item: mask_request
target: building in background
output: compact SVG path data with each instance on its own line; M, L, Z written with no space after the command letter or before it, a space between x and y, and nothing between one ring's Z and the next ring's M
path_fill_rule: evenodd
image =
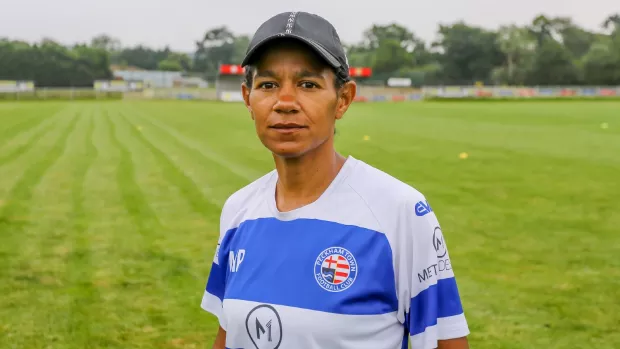
M244 100L241 92L241 85L244 79L244 69L241 65L222 64L219 68L219 73L216 80L216 89L217 99L220 100L230 102L239 102Z
M183 87L204 88L208 88L208 83L204 80L198 77L192 77L184 76L183 72L162 71L148 70L118 69L120 70L113 70L113 75L115 79L129 81L139 81L143 82L145 88L168 88Z

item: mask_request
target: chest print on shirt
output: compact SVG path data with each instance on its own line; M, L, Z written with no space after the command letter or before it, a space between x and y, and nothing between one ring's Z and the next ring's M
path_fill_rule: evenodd
M252 309L247 315L245 323L247 333L256 349L275 349L279 348L282 341L283 333L283 328L281 319L277 311L273 306L266 304L262 304Z

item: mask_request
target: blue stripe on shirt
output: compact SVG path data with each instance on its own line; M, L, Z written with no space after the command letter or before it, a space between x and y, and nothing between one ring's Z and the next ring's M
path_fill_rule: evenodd
M463 313L462 306L455 278L440 279L436 284L430 286L411 299L409 318L409 325L411 336L423 333L427 327L436 325L438 318L448 317L458 315Z
M220 254L220 265L212 271L213 276L207 287L207 291L219 297L225 284L224 298L245 300L262 303L276 304L340 314L361 315L382 314L396 311L398 306L391 248L385 234L376 231L355 226L313 219L299 219L291 221L282 221L272 218L263 218L243 222L231 236L225 250L222 243ZM335 246L348 249L355 258L359 269L355 280L351 287L341 292L330 292L322 288L315 278L315 261L324 249ZM232 273L228 264L228 256L238 255L241 249L245 250L242 263Z
M218 263L220 264L213 263L211 269L206 287L206 291L223 301L225 292L226 279L228 274L228 253L230 249L230 244L237 230L236 228L228 231L226 233L220 244L218 252Z

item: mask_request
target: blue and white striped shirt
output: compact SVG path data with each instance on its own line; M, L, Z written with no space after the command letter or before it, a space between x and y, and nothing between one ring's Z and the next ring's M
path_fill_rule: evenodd
M275 187L278 172L273 171L233 194L223 207L220 225L220 238L202 302L202 308L218 317L221 327L227 331L226 348L277 348L312 349L335 348L349 349L406 349L409 339L414 349L436 348L438 340L467 336L469 332L448 252L439 223L434 212L422 194L410 186L360 160L349 157L335 179L319 199L308 205L289 212L279 212L275 202Z

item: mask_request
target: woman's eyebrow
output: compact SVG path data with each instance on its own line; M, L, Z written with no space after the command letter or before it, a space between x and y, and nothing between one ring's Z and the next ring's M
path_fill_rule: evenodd
M256 77L268 77L275 78L276 76L275 72L274 72L271 70L257 70Z
M313 78L324 79L324 76L320 73L316 71L313 71L305 69L297 73L296 76L298 78Z
M302 78L313 78L324 79L324 76L320 73L319 72L306 69L304 69L294 74L297 79ZM277 78L277 74L274 71L266 69L268 70L258 70L256 74L256 77L269 78Z

